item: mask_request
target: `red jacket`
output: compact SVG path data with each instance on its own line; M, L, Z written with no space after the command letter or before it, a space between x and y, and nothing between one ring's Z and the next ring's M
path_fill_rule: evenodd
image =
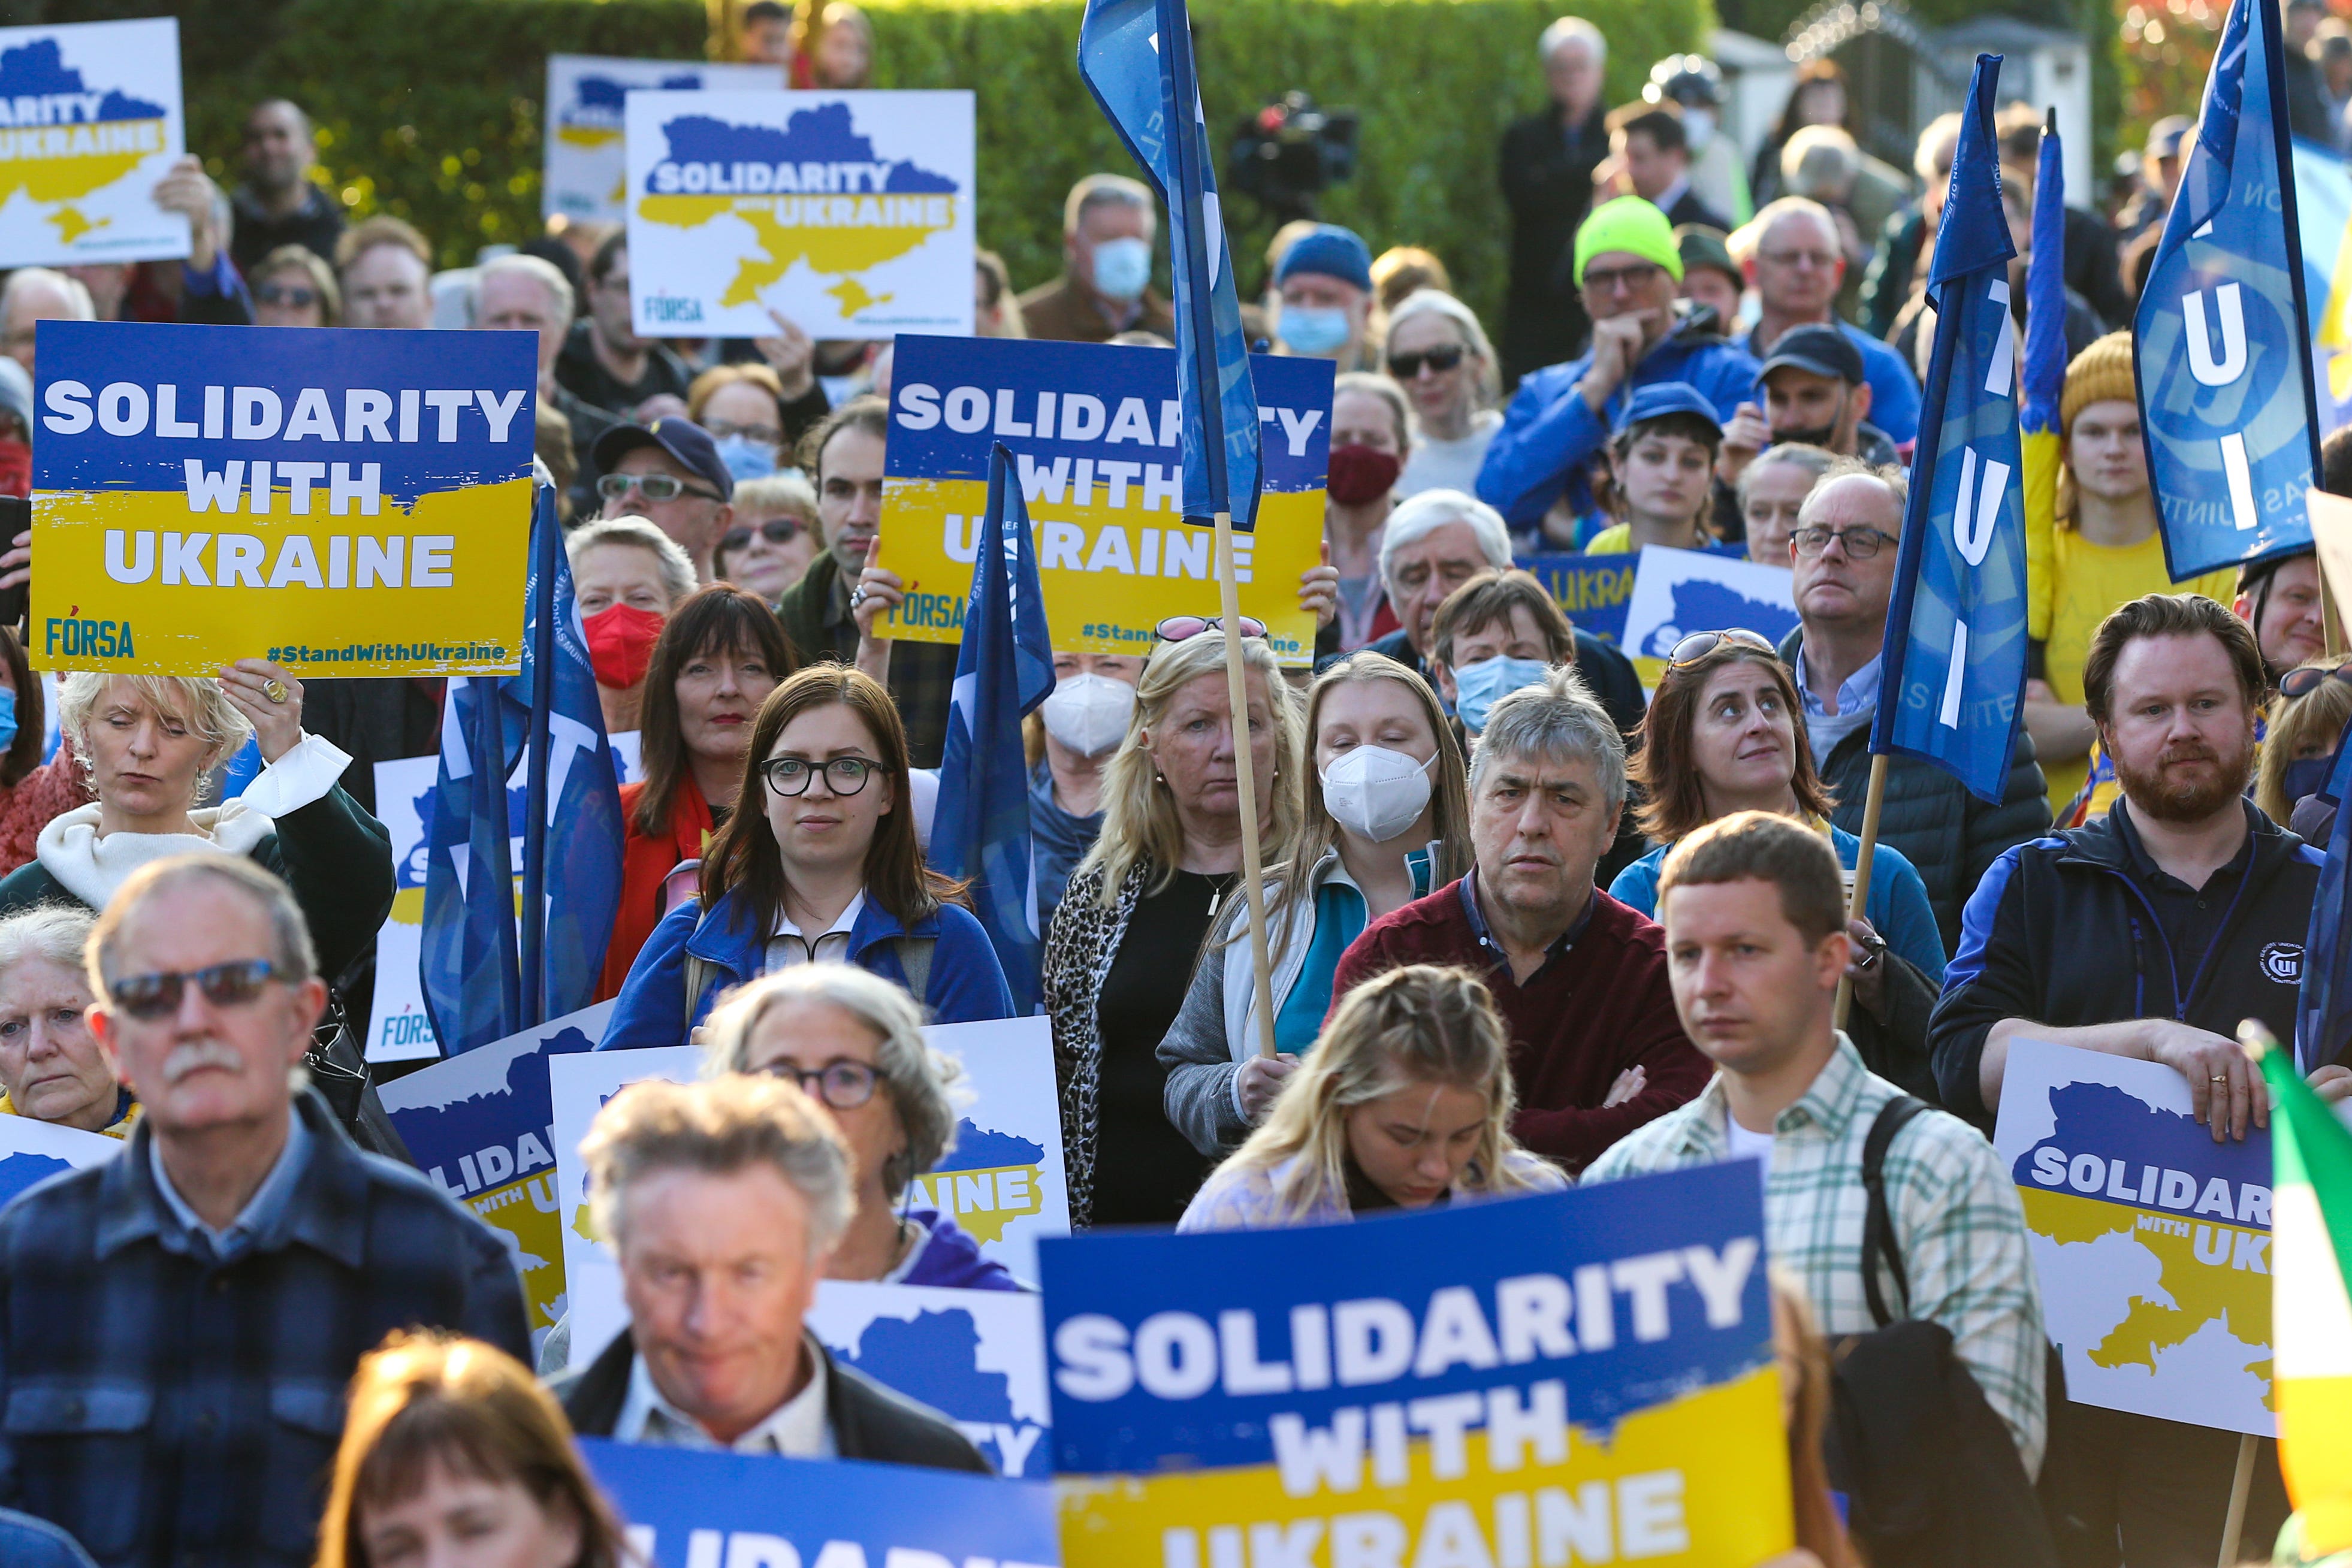
M600 1001L618 995L638 954L667 911L662 904L664 878L684 862L700 858L715 829L709 808L691 778L682 779L673 798L667 831L652 837L642 832L636 821L636 810L645 788L643 780L622 786L621 801L625 828L621 899L595 998Z
M1591 915L1566 952L1555 955L1522 987L1516 983L1500 948L1482 942L1465 901L1468 878L1398 909L1370 924L1343 955L1335 975L1333 1009L1352 987L1403 964L1426 963L1465 967L1484 977L1509 1031L1518 1107L1511 1130L1523 1145L1577 1171L1637 1127L1695 1097L1713 1073L1712 1064L1686 1040L1670 993L1661 926L1596 888ZM1638 1062L1645 1068L1646 1086L1638 1097L1608 1109L1599 1108L1618 1074Z

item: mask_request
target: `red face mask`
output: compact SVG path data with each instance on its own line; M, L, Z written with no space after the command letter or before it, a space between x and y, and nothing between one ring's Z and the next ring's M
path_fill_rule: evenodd
M25 497L29 495L32 466L29 445L22 441L0 440L0 496Z
M1333 448L1329 454L1328 492L1331 499L1346 506L1360 506L1375 501L1393 488L1402 468L1398 456L1366 444L1349 444Z
M616 603L583 622L595 677L600 685L622 691L635 686L646 677L652 651L666 622L665 616L622 603Z

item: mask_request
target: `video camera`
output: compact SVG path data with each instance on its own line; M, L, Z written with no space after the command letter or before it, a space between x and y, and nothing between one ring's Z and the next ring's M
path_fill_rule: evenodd
M1244 120L1229 159L1229 183L1234 190L1253 196L1278 222L1315 217L1318 196L1328 186L1350 178L1356 168L1359 117L1352 110L1321 110L1305 90L1292 89Z

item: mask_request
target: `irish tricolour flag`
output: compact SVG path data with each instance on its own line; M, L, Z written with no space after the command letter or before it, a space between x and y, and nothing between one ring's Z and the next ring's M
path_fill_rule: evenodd
M2309 1559L2352 1548L2352 1291L2346 1268L2352 1263L2352 1135L2296 1073L2292 1052L2273 1048L2262 1057L2271 1097L2274 1192L2272 1211L2275 1388L2282 1469L2302 1522L2303 1549Z

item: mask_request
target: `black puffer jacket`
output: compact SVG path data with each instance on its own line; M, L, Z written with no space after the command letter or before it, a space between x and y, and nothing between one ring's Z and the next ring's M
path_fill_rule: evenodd
M1910 859L1924 882L1948 953L1956 949L1963 909L1980 880L2002 852L2045 831L2050 825L2044 779L2031 737L2019 727L2002 802L1990 806L1941 768L1909 757L1890 758L1878 841L1893 844ZM1871 760L1868 751L1869 727L1864 726L1846 737L1832 750L1820 772L1839 802L1832 819L1839 828L1860 834L1864 812ZM1802 629L1790 632L1780 646L1780 656L1793 670Z

